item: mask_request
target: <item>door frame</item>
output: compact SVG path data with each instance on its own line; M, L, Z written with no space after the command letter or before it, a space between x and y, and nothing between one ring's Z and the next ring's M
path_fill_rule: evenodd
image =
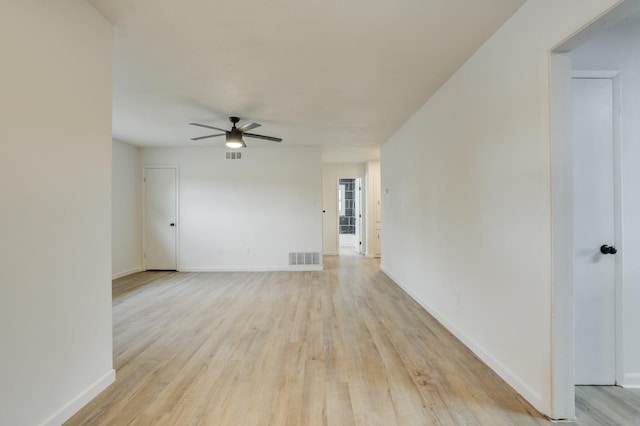
M614 231L614 245L620 249L614 257L614 297L615 349L615 384L624 383L623 330L623 279L624 246L623 223L622 187L623 183L622 178L621 145L620 129L621 101L620 72L612 70L574 70L571 75L571 79L606 79L612 81L613 109L613 163Z
M551 52L550 65L551 145L551 158L552 272L551 304L552 314L551 368L552 376L552 417L556 419L575 419L575 327L573 267L573 158L571 127L572 100L571 95L571 78L607 78L613 81L613 144L614 166L614 231L615 244L622 249L624 245L622 235L622 206L621 191L622 183L620 133L620 76L618 71L572 71L570 54L565 51ZM624 370L622 329L623 305L622 269L624 250L620 250L615 258L614 275L615 308L615 383L622 383Z
M141 246L142 250L141 256L142 260L142 267L143 271L147 271L146 264L146 259L145 255L146 251L146 179L146 170L151 169L173 169L175 173L176 185L175 195L176 205L175 219L176 227L175 249L176 263L176 271L180 271L180 254L179 247L181 225L180 227L180 182L179 165L143 165L142 170L142 200L141 212L142 216L141 221L142 233L142 242Z
M340 179L353 179L355 184L359 183L359 188L361 188L358 192L358 197L361 197L359 205L360 207L360 217L356 217L357 225L355 226L359 227L359 241L356 242L360 244L356 248L356 252L361 255L363 255L362 250L364 250L364 239L362 225L364 218L364 212L362 200L362 191L364 178L356 176L346 176L338 175L336 182L336 202L338 199L338 195L340 191ZM339 204L338 202L336 213L336 223L337 225L335 230L336 234L337 254L340 255L340 235L339 231L340 227Z
M363 185L363 178L359 177L354 179L357 187L358 187L356 199L357 211L357 217L356 215L357 222L356 226L357 230L358 242L357 240L358 245L357 250L358 254L363 255L365 254L364 247L364 228L363 226L364 220Z

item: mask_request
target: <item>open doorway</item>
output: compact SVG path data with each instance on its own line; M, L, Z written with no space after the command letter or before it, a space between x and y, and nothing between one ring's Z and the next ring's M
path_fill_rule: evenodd
M363 254L362 231L362 185L361 178L339 178L338 183L338 227L339 255L359 255Z
M555 50L551 61L553 232L553 297L554 301L553 324L554 418L572 418L580 409L581 395L587 392L609 395L624 395L622 388L640 388L640 280L640 193L640 121L640 103L636 94L640 88L640 62L636 53L640 47L640 15L637 1L627 1ZM599 392L587 385L618 386L616 391ZM612 400L601 400L602 405L611 406Z

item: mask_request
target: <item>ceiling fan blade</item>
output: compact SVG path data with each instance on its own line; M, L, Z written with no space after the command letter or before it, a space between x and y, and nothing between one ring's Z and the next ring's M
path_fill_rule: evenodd
M277 142L281 142L283 140L280 138L273 137L261 135L248 133L243 133L243 137L244 136L261 139Z
M227 130L211 126L207 125L205 125L197 123L189 123L190 125L197 126L205 128L212 129L224 132L228 131Z
M221 136L225 135L224 132L223 134L219 134L204 136L193 138L191 138L192 141L196 141L199 140L204 139Z
M254 122L252 123L247 123L238 128L240 130L243 132L251 130L261 126L260 124Z

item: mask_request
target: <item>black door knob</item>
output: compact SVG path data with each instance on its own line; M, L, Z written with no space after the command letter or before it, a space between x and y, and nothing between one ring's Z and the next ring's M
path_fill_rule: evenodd
M617 253L617 249L615 247L606 245L602 245L600 248L600 252L603 254L615 254Z
M170 226L173 227L175 226L175 223L170 223Z

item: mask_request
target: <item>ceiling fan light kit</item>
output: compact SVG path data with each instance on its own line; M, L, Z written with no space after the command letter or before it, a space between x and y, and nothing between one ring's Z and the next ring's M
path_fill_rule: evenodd
M226 132L226 146L233 149L244 148L247 147L242 138L242 133L239 131L235 131Z
M238 127L235 125L241 120L237 117L229 117L229 119L232 124L232 129L227 131L227 130L207 125L196 123L189 123L190 125L197 126L220 131L224 133L198 137L190 139L193 141L226 135L226 146L233 149L243 148L247 147L242 137L244 136L266 140L274 142L281 142L283 139L274 137L248 133L245 132L258 127L261 125L257 123L248 123Z

